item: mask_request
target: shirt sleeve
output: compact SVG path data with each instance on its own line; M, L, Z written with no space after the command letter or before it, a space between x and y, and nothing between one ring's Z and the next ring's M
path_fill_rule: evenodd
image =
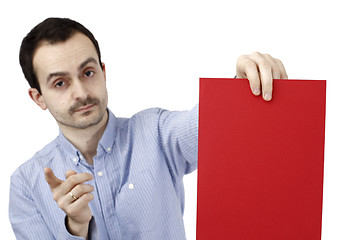
M168 165L171 171L175 176L180 177L193 171L197 168L198 150L198 103L192 110L176 112L166 111L162 112L159 119L158 128L161 145L168 162Z
M84 238L71 235L67 230L64 223L64 218L62 224L58 233L52 233L47 225L44 220L41 213L37 208L31 193L25 181L17 174L11 176L9 215L10 221L12 225L13 230L18 240L24 239L29 240L48 240L52 239L65 240L79 240Z
M91 240L95 240L99 239L97 228L94 217L91 218L89 225L88 239ZM85 238L81 237L74 236L69 233L66 228L67 227L62 227L61 229L60 227L60 232L58 238L58 239L62 240L66 239L71 240L78 240L82 239L85 240ZM66 217L64 222L64 226L65 226L66 220L67 217Z

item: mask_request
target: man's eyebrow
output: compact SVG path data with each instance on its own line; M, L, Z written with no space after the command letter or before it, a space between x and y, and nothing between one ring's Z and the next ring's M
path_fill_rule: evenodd
M78 68L79 71L81 71L84 67L90 63L93 63L97 64L96 58L95 60L93 57L91 57L87 59L83 62L82 62ZM47 78L47 82L49 82L53 77L62 76L66 76L70 74L67 72L55 72L50 74L49 74Z
M97 62L95 58L91 57L89 58L82 63L80 65L78 69L79 71L83 69L86 65L92 62L93 63L97 64Z
M47 82L48 82L53 78L59 76L66 76L70 73L66 72L57 72L49 74L47 78Z

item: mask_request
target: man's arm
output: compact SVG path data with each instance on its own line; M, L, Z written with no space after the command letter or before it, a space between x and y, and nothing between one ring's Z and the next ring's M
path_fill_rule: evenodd
M198 104L191 111L162 111L158 123L158 132L160 140L160 145L166 157L170 171L175 178L182 178L183 175L194 171L197 167L198 139Z
M9 216L12 227L17 239L28 239L33 240L56 239L52 233L45 222L40 212L37 208L33 198L32 192L25 181L17 173L11 176L10 192L9 207Z
M169 167L173 175L177 177L181 177L185 174L189 173L197 168L198 134L198 105L190 111L176 112L163 111L160 116L158 126L161 143L162 148L168 161ZM287 79L288 77L285 69L281 61L272 57L267 54L261 54L257 52L248 55L243 55L238 58L236 65L237 77L240 78L248 78L251 90L253 94L258 96L262 93L263 98L267 101L272 100L273 79Z

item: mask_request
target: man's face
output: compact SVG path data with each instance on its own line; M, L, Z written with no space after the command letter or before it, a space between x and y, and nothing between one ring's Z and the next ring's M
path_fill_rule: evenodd
M38 94L36 89L30 89L29 92L33 100L43 109L48 109L60 126L65 126L82 129L98 124L106 113L106 109L108 100L106 86L105 70L101 68L96 50L93 44L88 37L80 33L75 33L72 37L62 43L50 44L46 42L41 43L34 53L33 62L34 69L41 88L42 94Z

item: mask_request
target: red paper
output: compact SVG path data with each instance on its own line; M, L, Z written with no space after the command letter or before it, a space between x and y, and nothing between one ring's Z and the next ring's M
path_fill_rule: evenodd
M273 100L266 103L261 96L254 96L251 92L248 80L244 79L200 79L199 127L198 199L197 212L197 240L204 240L321 240L321 234L324 145L326 81L304 80L274 80Z

